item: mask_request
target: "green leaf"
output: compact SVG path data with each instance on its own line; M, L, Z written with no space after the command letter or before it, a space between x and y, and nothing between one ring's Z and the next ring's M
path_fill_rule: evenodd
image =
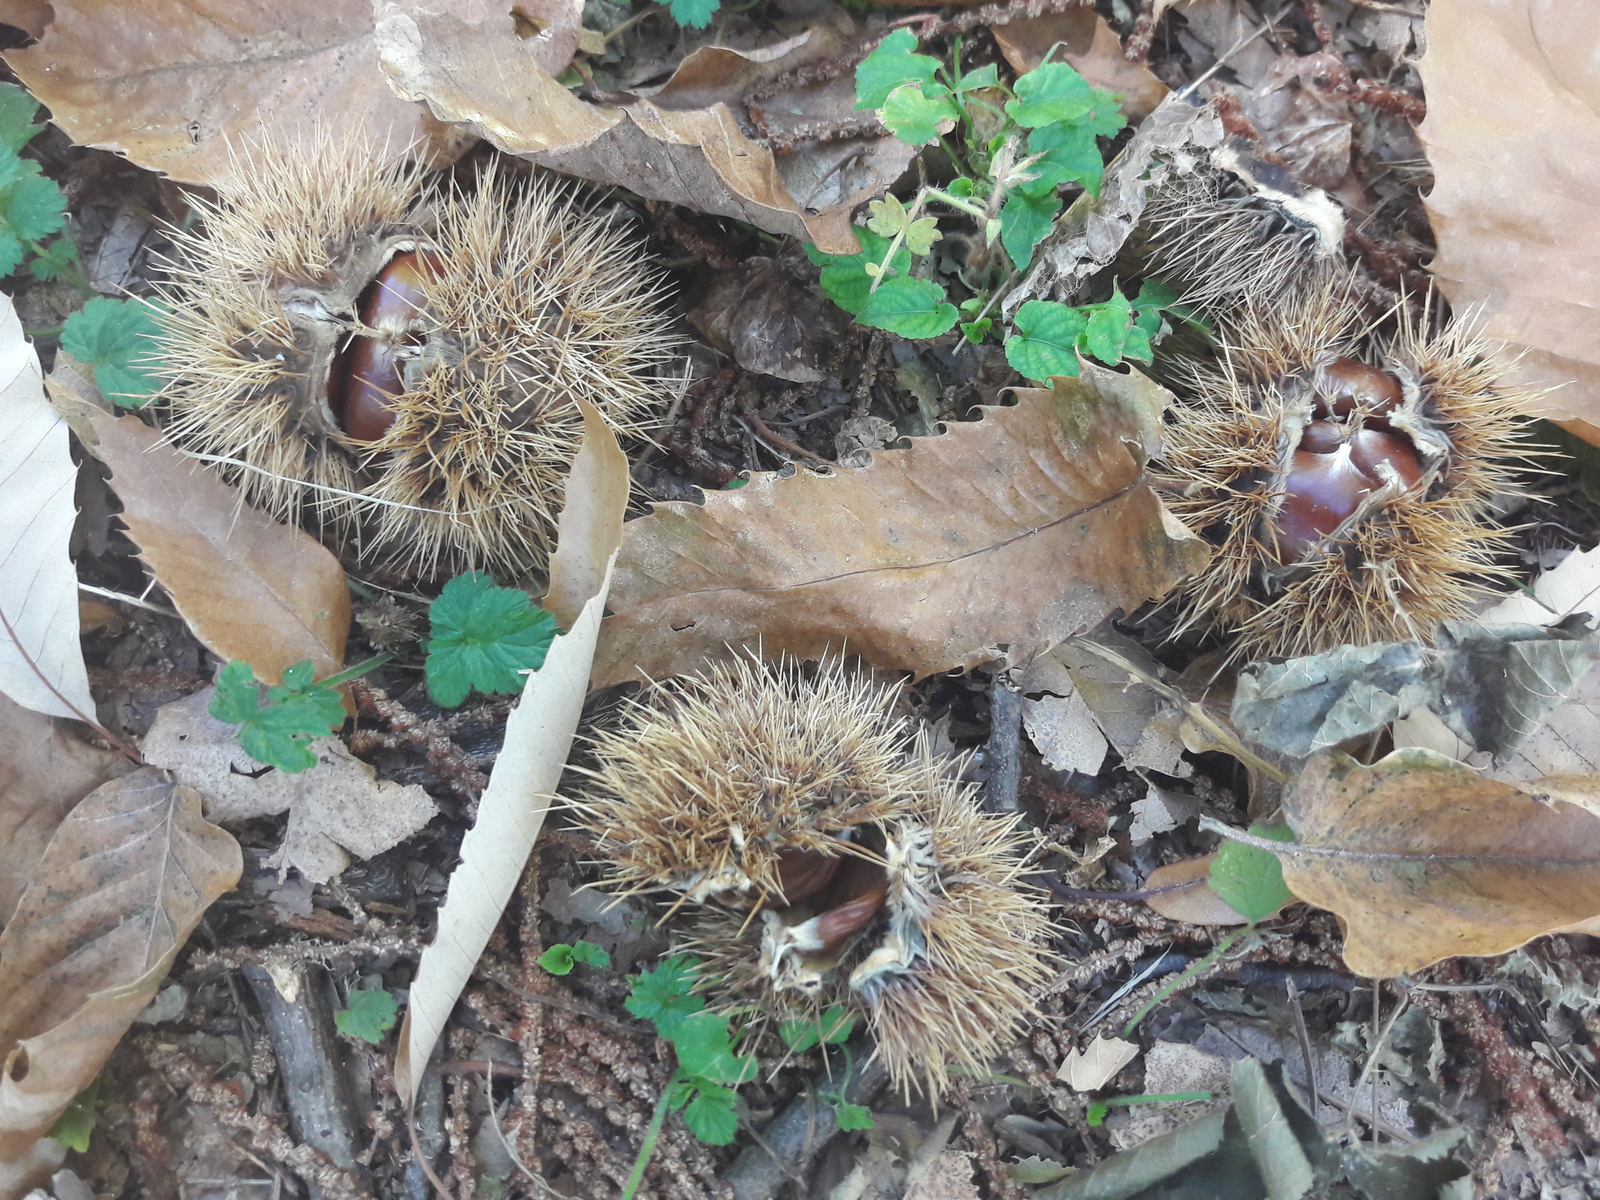
M954 325L958 317L956 307L944 302L944 289L929 281L902 275L886 280L869 296L857 319L865 325L881 328L908 338L931 338L941 335Z
M971 71L964 75L956 84L955 91L959 93L985 88L997 86L998 82L997 69L996 65L991 63Z
M1208 883L1219 897L1252 924L1267 918L1292 899L1292 894L1285 885L1279 858L1268 850L1224 839L1211 866ZM1286 843L1294 841L1293 833L1286 825L1270 826L1251 825L1249 832L1255 836Z
M864 250L853 256L828 255L809 243L804 248L812 262L822 267L820 281L823 290L836 305L853 315L859 315L867 302L873 279L864 270L868 263L882 263L890 242L889 238L882 237L870 230L858 227L853 230ZM911 253L903 244L895 253L889 269L898 274L903 274L910 270Z
M903 28L893 31L856 68L856 110L881 108L891 92L903 84L932 82L940 65L936 58L914 53L917 47L917 39L909 30Z
M123 407L138 407L149 402L160 389L161 379L149 365L156 353L155 338L159 332L154 309L144 302L96 297L66 319L60 345L77 360L92 367L96 384L104 395Z
M311 737L324 736L342 726L347 716L337 689L312 682L312 663L308 659L283 671L284 683L267 688L268 703L263 707L251 664L233 659L219 672L215 695L207 710L220 721L242 725L238 736L243 747L255 760L293 774L315 765L316 757L307 747Z
M20 240L10 233L0 230L0 278L11 275L21 264L27 249Z
M868 205L869 217L867 227L882 236L891 239L905 228L909 216L902 202L892 194L887 194L883 199L873 201Z
M727 1145L732 1143L737 1135L738 1123L735 1106L735 1092L729 1088L716 1086L701 1086L684 1110L683 1118L687 1127L699 1140L711 1145Z
M97 1076L88 1086L76 1096L50 1129L48 1135L72 1150L81 1153L87 1152L97 1120L96 1111L102 1078Z
M14 151L19 151L45 127L31 122L41 107L23 88L10 84L0 84L0 145Z
M632 979L630 995L624 1002L624 1007L635 1017L653 1022L660 1037L671 1039L685 1017L702 1011L705 1006L704 999L691 993L699 966L698 960L688 955L678 955L664 961L652 970L643 972Z
M720 0L669 0L668 6L674 20L681 26L703 29L709 24L711 17L720 9Z
M395 997L387 990L376 988L350 991L348 1007L334 1014L335 1025L339 1033L374 1044L382 1042L384 1034L395 1025L398 1007Z
M496 587L488 574L469 572L451 579L430 607L431 637L428 643L425 673L429 694L443 707L458 707L473 689L486 693L521 693L527 679L521 672L540 669L557 632L554 615L533 606L527 594L518 589Z
M63 236L55 239L40 249L38 254L29 264L29 270L34 278L43 281L54 279L79 258L78 247L68 238Z
M553 975L562 976L569 974L575 965L575 957L571 944L557 943L552 945L536 960L539 966Z
M1087 326L1087 316L1079 309L1052 301L1030 300L1019 308L1013 320L1013 335L1006 340L1004 347L1008 362L1030 380L1047 381L1053 376L1076 377L1080 371L1077 353L1078 343Z
M960 119L960 111L946 88L939 84L909 83L896 88L886 99L880 113L881 122L900 140L918 146L933 142L940 134L949 132Z
M0 195L0 218L10 232L24 241L39 241L59 231L65 223L65 199L58 185L52 180L38 174L26 174L10 183Z
M904 244L913 254L922 255L929 253L935 241L941 240L942 236L937 227L937 218L925 217L910 223L905 230Z
M985 317L972 322L963 323L961 327L963 334L968 341L974 344L981 343L993 326L993 318Z
M683 1016L670 1036L680 1064L686 1072L718 1083L737 1085L755 1076L758 1067L754 1058L735 1054L728 1032L728 1018L720 1014L701 1011Z
M1079 183L1092 195L1098 194L1104 171L1104 162L1093 130L1086 126L1065 124L1057 124L1034 129L1028 138L1029 155L1044 155L1027 169L1039 177L1025 187L1034 191L1046 186L1051 190L1063 183Z
M575 962L597 969L604 969L610 966L610 956L603 948L593 943L581 939L571 947L571 956Z
M1049 63L1018 78L1014 88L1016 99L1005 104L1006 111L1018 125L1029 128L1076 121L1092 112L1096 104L1096 92L1075 69L1064 63Z
M853 1031L854 1017L837 1004L831 1006L817 1018L788 1020L780 1023L780 1037L788 1048L796 1053L804 1053L819 1044L838 1044L847 1040Z
M1085 333L1085 340L1088 351L1103 363L1114 365L1120 363L1132 320L1132 310L1128 300L1115 290L1109 301L1089 306L1089 317Z
M1037 195L1022 189L1015 190L1007 199L1001 213L1001 239L1014 264L1020 269L1029 266L1034 248L1050 231L1062 205L1052 186L1045 195Z
M874 1119L871 1110L864 1106L840 1101L835 1107L836 1117L838 1128L843 1131L865 1130L874 1127Z

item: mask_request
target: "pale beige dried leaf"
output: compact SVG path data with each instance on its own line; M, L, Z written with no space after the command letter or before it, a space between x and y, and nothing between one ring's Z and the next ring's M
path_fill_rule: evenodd
M1103 1087L1141 1053L1138 1045L1120 1038L1096 1038L1082 1050L1074 1049L1067 1054L1057 1071L1056 1077L1078 1092L1096 1091Z
M504 742L479 806L476 822L461 843L460 859L439 912L435 940L423 950L402 1025L394 1070L396 1090L409 1108L422 1074L457 1001L519 881L558 784L578 725L615 562L628 493L628 462L609 427L591 405L579 399L586 427L565 492L567 503L559 520L557 548L550 561L551 593L578 609L566 632L554 639L542 668L529 674L522 696L508 718Z
M244 503L237 489L221 482L202 465L163 442L161 433L131 416L118 418L95 409L90 417L97 442L91 451L112 470L111 484L125 508L121 516L142 557L199 640L221 658L249 661L259 679L277 684L284 668L310 658L318 678L341 671L351 609L345 578L336 558L303 530L280 524Z
M210 903L238 882L243 854L231 835L203 820L198 792L162 780L158 771L143 769L102 786L82 801L59 828L0 943L0 1053L6 1064L0 1080L0 1164L23 1158L75 1096L92 1081L136 1014L150 1001L177 952Z
M1096 775L1105 759L1109 745L1083 695L1068 681L1065 695L1045 695L1037 698L1025 697L1023 701L1023 721L1026 732L1046 764L1058 771L1075 771L1090 775Z
M237 726L219 721L207 711L216 689L208 688L161 707L140 748L148 764L167 769L178 783L193 788L204 797L206 817L217 822L237 822L288 812L283 844L263 864L284 871L292 867L314 883L326 883L345 869L352 855L364 860L386 851L421 829L438 813L423 787L379 780L371 766L354 757L336 737L315 738L307 745L318 761L303 772L287 773L260 765L239 744Z
M365 128L374 145L399 155L415 142L442 154L457 148L458 138L417 105L400 100L391 92L378 66L370 0L54 0L55 19L35 46L4 55L21 80L51 111L52 119L78 143L121 152L138 164L187 183L214 184L228 172L231 154L244 142L267 135L285 145L313 146L329 129ZM437 0L438 5L460 6L472 0Z
M1287 887L1299 898L1337 913L1346 925L1345 961L1358 976L1385 977L1412 972L1449 956L1502 954L1534 938L1600 916L1600 816L1558 798L1544 804L1512 784L1482 778L1470 768L1423 750L1401 750L1367 768L1340 754L1313 757L1283 804L1297 841L1278 850Z
M70 456L67 424L45 398L38 355L26 338L10 297L0 296L0 513L5 514L0 526L0 691L24 706L46 714L94 721L95 710L79 639L77 572L68 555L68 542L76 515L73 492L78 472Z
M1600 10L1589 0L1457 0L1428 6L1426 54L1419 65L1428 100L1428 116L1419 129L1436 181L1426 203L1439 248L1430 268L1455 309L1479 311L1485 334L1526 352L1508 377L1539 388L1567 382L1538 401L1539 414L1588 425L1571 427L1591 441L1600 441L1600 245L1600 75L1594 70L1593 48L1600 36Z
M119 753L90 746L74 737L52 719L0 696L0 925L9 920L19 898L57 827L76 803L100 785L133 769L133 764Z
M1203 565L1208 549L1163 508L1149 484L1144 457L1157 438L1165 391L1144 378L1090 366L1080 379L1057 379L1055 389L1018 389L1016 407L984 408L982 421L955 424L942 436L914 440L909 448L878 452L866 468L755 477L743 489L708 494L704 505L668 502L627 525L595 672L595 685L683 674L760 642L764 653L814 658L843 646L876 666L926 674L1005 658L1024 662L1118 609L1131 610Z
M1147 878L1145 888L1152 893L1145 899L1149 907L1169 919L1196 925L1243 925L1247 920L1222 899L1209 885L1210 869L1217 855L1211 854L1158 867Z
M852 207L896 178L909 160L909 147L894 149L894 139L879 135L853 159L882 158L869 176L855 181L848 194L812 213L802 206L815 198L792 194L783 171L805 169L791 154L782 168L771 150L746 137L730 104L753 79L816 56L820 48L795 49L794 54L762 63L760 55L722 49L685 60L682 92L669 83L651 99L628 96L618 105L594 106L574 98L503 21L443 9L431 0L375 0L379 55L397 95L425 102L439 119L462 124L502 149L559 171L627 188L636 194L746 221L770 232L793 235L833 253L854 254L860 249L849 227ZM721 70L730 80L725 97L708 103L708 76ZM839 145L830 143L829 152L838 164ZM847 168L835 166L830 173L841 178Z

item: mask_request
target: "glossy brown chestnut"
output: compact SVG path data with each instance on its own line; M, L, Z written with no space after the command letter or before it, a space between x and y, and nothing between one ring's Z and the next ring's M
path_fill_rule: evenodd
M837 955L871 922L887 901L888 877L882 865L860 858L851 857L839 860L840 866L829 887L817 896L816 934L821 944L816 953L827 956Z
M830 883L839 869L841 858L834 856L828 856L816 851L786 850L778 855L778 876L783 900L792 905L810 898Z
M381 333L383 337L357 336L335 362L329 384L329 403L345 432L356 441L369 442L379 440L394 422L393 401L404 391L398 349L413 337L414 322L426 312L425 280L439 267L436 258L423 250L395 254L358 301L358 315L364 325Z
M1318 454L1328 454L1337 450L1343 439L1343 431L1338 424L1330 420L1313 420L1307 424L1298 446L1300 450Z
M1280 557L1288 562L1299 558L1318 539L1332 533L1355 512L1366 496L1384 486L1386 481L1380 463L1391 465L1404 491L1419 484L1424 470L1412 445L1403 437L1378 430L1360 429L1329 454L1299 448L1294 452L1291 469L1284 482L1285 497L1276 522Z
M1393 411L1403 401L1403 390L1398 379L1391 373L1349 357L1340 357L1318 371L1318 389L1335 416L1347 417L1359 409L1368 416L1381 417Z

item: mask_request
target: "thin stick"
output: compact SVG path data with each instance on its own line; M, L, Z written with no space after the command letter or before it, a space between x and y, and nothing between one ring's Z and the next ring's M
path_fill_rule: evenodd
M1292 1013L1297 1037L1306 1067L1311 1114L1313 1121L1318 1120L1318 1093L1317 1080L1311 1044L1299 995L1292 978L1285 978L1288 999L1292 1006Z
M179 618L180 614L170 608L150 603L140 598L80 582L77 587L80 591L140 608L167 617Z

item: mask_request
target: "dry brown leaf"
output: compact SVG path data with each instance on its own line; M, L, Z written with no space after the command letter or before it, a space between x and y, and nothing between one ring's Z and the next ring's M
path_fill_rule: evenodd
M133 763L117 752L95 748L76 739L47 716L31 711L0 695L0 925L9 920L19 898L57 827L76 803L101 784L133 769Z
M0 0L0 22L21 29L33 38L39 38L53 17L52 7L48 0Z
M77 142L126 154L132 161L187 183L212 184L227 172L231 155L243 141L266 136L311 149L328 130L364 127L375 145L397 155L416 142L442 155L463 148L459 136L432 119L420 106L398 99L388 87L378 65L370 0L54 0L55 18L36 45L4 56L22 82L51 110L53 120ZM577 21L572 20L567 57L576 45ZM436 0L457 8L471 0Z
M730 104L752 83L829 52L830 43L820 32L784 45L782 56L709 47L687 58L668 85L649 99L627 96L619 106L591 106L570 94L505 21L471 12L444 11L432 0L374 0L380 59L397 95L426 102L438 119L463 124L504 150L566 173L627 188L640 195L742 220L774 233L791 234L832 253L855 254L860 248L850 229L850 210L903 172L915 149L875 131L862 145L832 142L826 147L827 177L814 179L812 154L790 154L780 163L770 149L746 137ZM725 98L712 100L711 78L725 79ZM839 195L822 196L831 181ZM777 114L782 96L768 102Z
M154 725L140 747L148 764L169 770L176 782L194 789L204 797L206 817L217 822L236 822L288 812L283 844L263 864L285 872L292 867L314 883L326 883L344 870L352 855L363 860L386 851L421 829L438 813L423 787L378 780L373 767L354 757L337 737L316 738L307 745L318 761L305 771L292 774L261 766L239 746L237 727L217 720L207 711L216 689L208 688L158 709Z
M94 408L89 415L96 443L89 449L114 472L110 483L125 507L121 516L142 557L200 641L221 658L248 660L259 679L278 684L284 668L310 658L319 678L341 671L351 612L345 576L334 556L301 529L282 525L245 504L237 490L221 482L198 463L165 444L160 433L132 416L119 418Z
M1600 76L1593 68L1592 50L1600 33L1600 9L1590 0L1457 0L1428 7L1426 54L1419 64L1428 99L1428 116L1419 129L1436 182L1426 202L1439 248L1430 268L1456 310L1480 309L1484 333L1526 353L1510 370L1517 381L1542 388L1567 383L1539 400L1540 414L1588 425L1568 427L1600 444L1600 202Z
M704 504L665 503L627 526L594 675L594 685L683 674L760 640L765 653L815 658L844 644L875 666L926 674L1003 658L1026 662L1064 638L1166 591L1205 562L1207 547L1161 507L1148 481L1144 460L1156 441L1167 392L1145 378L1087 365L1080 379L1057 379L1055 389L1019 389L1017 406L984 408L981 422L954 424L946 434L877 454L869 467L820 476L806 470L788 478L763 473L738 491L709 493Z
M1426 750L1401 750L1367 768L1340 754L1313 757L1283 804L1297 842L1278 848L1286 884L1298 898L1338 913L1346 928L1345 961L1358 976L1387 977L1412 972L1449 956L1502 954L1537 936L1567 928L1600 915L1600 818L1562 799L1544 803L1511 784L1482 778L1470 768Z
M1217 855L1211 854L1158 867L1146 879L1146 889L1152 892L1146 899L1147 905L1162 916L1194 925L1243 925L1247 920L1223 900L1209 885L1210 868Z
M0 1053L6 1064L0 1079L0 1165L23 1161L71 1100L92 1081L132 1020L152 998L182 944L212 901L235 885L242 871L242 850L229 834L203 820L198 793L162 780L158 772L143 769L91 792L73 811L57 831L0 942Z
M1038 68L1052 48L1058 46L1054 60L1067 62L1095 87L1119 93L1124 97L1121 107L1130 124L1138 124L1170 91L1145 65L1127 60L1120 38L1091 5L991 26L991 32L1007 61L1019 75Z
M709 342L728 353L745 369L799 383L820 382L827 376L822 366L836 353L842 334L841 312L818 295L815 287L816 271L806 260L786 252L775 258L753 257L717 274L702 302L686 318Z

